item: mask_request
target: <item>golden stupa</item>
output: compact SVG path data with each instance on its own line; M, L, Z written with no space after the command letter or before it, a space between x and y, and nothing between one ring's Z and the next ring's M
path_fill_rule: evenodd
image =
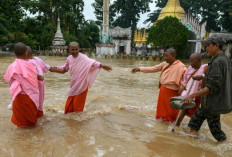
M143 36L141 41L142 43L146 43L147 39L146 38L146 29L144 29L144 31Z
M133 42L137 44L141 44L146 43L147 39L146 38L146 31L144 28L144 33L142 33L141 29L139 30L135 30Z
M179 0L168 0L167 4L166 5L161 11L157 21L153 23L155 24L153 25L156 25L156 23L159 19L160 20L166 17L167 16L171 16L176 17L180 20L185 16L185 12L183 8L181 6ZM134 41L133 39L134 43L140 44L143 43L147 42L145 41L146 35L144 30L144 32L145 36L144 34L142 38L142 35L141 30L135 32L136 34L134 36Z
M135 30L134 35L134 37L133 42L136 43L138 42L138 37L137 30Z
M160 20L166 17L167 16L171 16L176 17L180 20L185 16L185 12L183 8L181 6L179 0L168 0L168 1L165 7L162 9L158 18L158 20Z

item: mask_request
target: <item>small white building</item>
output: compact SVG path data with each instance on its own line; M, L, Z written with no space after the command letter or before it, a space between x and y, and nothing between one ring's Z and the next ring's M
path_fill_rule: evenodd
M113 44L115 44L115 51L118 55L119 53L126 54L131 54L131 28L125 28L125 29L120 27L116 27L112 29L112 32Z

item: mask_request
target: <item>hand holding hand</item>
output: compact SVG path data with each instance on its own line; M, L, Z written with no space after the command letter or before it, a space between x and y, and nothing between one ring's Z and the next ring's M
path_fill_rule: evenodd
M49 71L54 72L56 71L56 67L50 67Z
M137 72L140 72L141 71L140 68L134 68L131 70L131 74L132 72L133 74Z

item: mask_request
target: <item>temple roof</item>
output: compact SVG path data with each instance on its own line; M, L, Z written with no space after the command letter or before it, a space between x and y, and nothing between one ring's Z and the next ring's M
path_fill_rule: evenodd
M113 28L112 31L112 37L125 37L125 36L129 38L131 38L131 27L127 28L123 28L116 26L118 27Z

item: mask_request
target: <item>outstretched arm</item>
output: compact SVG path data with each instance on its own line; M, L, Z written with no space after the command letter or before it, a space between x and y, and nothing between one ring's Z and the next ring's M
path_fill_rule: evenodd
M59 69L56 67L50 67L49 71L52 72L61 73L63 73L68 72L64 69Z
M51 67L49 70L49 71L54 72L60 73L64 73L68 71L69 71L69 61L71 60L71 56L70 55L67 59L65 64L64 65L64 66L55 67Z
M134 68L131 70L131 74L132 72L133 74L137 72L141 72L140 68Z
M100 68L101 68L107 71L111 71L112 69L112 67L106 65L100 64Z
M147 73L152 73L160 71L162 71L162 68L165 64L165 62L163 62L159 64L152 67L137 67L132 69L131 72L132 73L140 72Z
M50 70L50 66L47 64L41 59L37 57L35 57L33 58L40 62L43 66L43 70L45 74L46 73Z

